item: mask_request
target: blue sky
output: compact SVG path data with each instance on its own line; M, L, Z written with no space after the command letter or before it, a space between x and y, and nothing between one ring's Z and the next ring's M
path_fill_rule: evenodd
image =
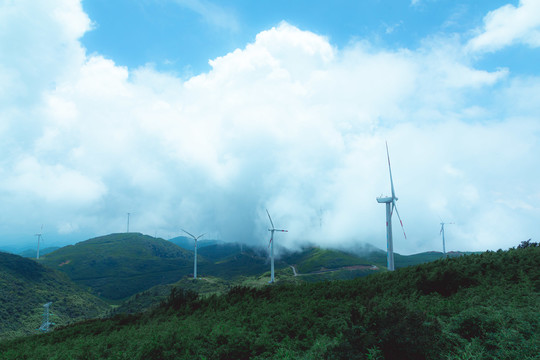
M416 49L426 38L442 33L465 33L481 25L484 15L489 11L507 4L517 5L519 1L483 1L421 0L416 2L371 0L361 1L235 1L212 2L208 1L137 1L121 0L115 1L93 0L83 2L83 7L94 23L94 29L83 36L82 42L89 52L96 52L112 58L117 64L132 67L153 63L158 69L174 71L180 74L209 71L208 60L221 56L254 40L257 33L285 21L294 26L328 37L333 45L341 48L353 41L366 40L383 47ZM506 54L493 61L487 56L482 65L491 67L512 62L530 72L535 61L523 62ZM538 56L537 51L532 52L520 50L526 55Z
M84 0L0 1L0 248L35 247L35 234L42 226L46 244L69 244L105 234L124 231L129 211L131 230L166 238L181 235L180 228L225 240L261 245L267 243L266 207L278 225L290 231L276 240L276 246L294 249L309 243L350 249L368 243L386 249L384 209L375 198L390 192L385 146L388 141L400 214L407 230L407 241L394 226L395 251L405 254L442 249L439 232L441 220L456 223L446 229L447 249L476 251L512 247L529 238L538 239L540 159L540 0L502 1L323 1Z

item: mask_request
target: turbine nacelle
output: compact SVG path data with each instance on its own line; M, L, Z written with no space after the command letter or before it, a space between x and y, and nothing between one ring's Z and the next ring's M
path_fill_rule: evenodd
M394 198L390 197L380 197L376 199L378 203L393 203L391 202L396 201L399 199L396 197Z

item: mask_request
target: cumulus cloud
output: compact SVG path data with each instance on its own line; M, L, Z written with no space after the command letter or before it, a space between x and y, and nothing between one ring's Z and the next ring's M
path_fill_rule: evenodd
M477 52L491 52L496 51L513 44L524 44L529 46L535 48L540 46L540 1L536 0L521 0L516 8L511 3L490 12L484 18L484 27L478 31L479 33L470 40L467 47L472 51Z
M385 249L385 209L374 198L390 191L385 145L388 140L399 209L409 238L406 242L395 227L395 250L404 253L440 249L439 219L457 223L447 230L447 250L479 250L509 247L536 235L540 193L536 187L540 132L536 106L509 95L530 92L529 97L539 97L539 78L512 79L508 70L488 71L475 68L457 38L430 39L420 49L380 49L366 42L356 42L340 50L324 37L283 22L258 34L253 42L209 62L212 70L184 80L149 66L130 69L116 65L112 59L85 54L77 39L91 24L81 8L60 0L46 3L36 21L60 8L62 16L45 17L56 25L38 37L38 29L28 28L16 40L30 57L20 65L12 57L0 57L0 69L14 69L14 74L25 74L25 67L34 62L44 70L18 80L35 94L31 100L2 95L0 101L8 105L2 110L0 174L0 216L12 225L38 226L43 222L76 240L124 230L126 213L132 213L130 229L165 237L177 236L181 227L230 241L264 244L268 241L266 207L271 212L276 226L290 230L276 239L276 244L294 249L308 243L342 247L370 243ZM11 12L23 13L33 6L25 2L4 4L0 11L4 19ZM46 40L49 60L33 49ZM72 18L82 19L78 28Z

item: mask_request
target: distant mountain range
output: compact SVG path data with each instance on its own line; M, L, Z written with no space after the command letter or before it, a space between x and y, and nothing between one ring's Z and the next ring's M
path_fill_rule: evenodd
M92 288L95 294L106 299L118 301L147 290L155 286L175 283L193 274L193 239L181 236L168 241L137 233L118 233L99 237L61 248L41 257L38 261L44 265L65 272L75 283ZM276 270L281 272L285 276L301 276L303 281L313 281L354 278L385 270L386 262L386 252L374 248L361 256L353 253L332 249L324 249L316 247L308 247L299 252L284 252L276 262ZM263 277L269 270L269 262L267 249L250 247L234 243L224 243L217 240L199 240L198 245L198 272L201 277L210 276L230 282L237 282L247 277ZM409 256L395 255L396 268L435 260L442 257L442 253L429 252Z

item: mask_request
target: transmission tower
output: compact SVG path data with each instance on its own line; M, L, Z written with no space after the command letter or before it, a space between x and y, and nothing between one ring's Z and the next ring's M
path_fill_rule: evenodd
M41 325L38 330L45 333L50 331L50 327L51 325L55 325L54 323L50 322L50 315L54 315L50 312L50 306L53 302L49 302L43 305L44 308L43 319L43 320Z

